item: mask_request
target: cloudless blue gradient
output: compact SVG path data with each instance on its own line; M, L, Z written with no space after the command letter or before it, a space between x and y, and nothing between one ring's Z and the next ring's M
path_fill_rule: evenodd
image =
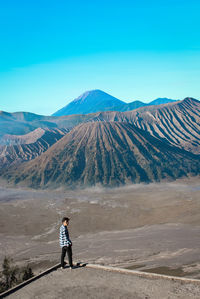
M43 114L51 114L85 91L92 89L101 89L125 101L141 100L147 102L158 97L167 97L175 99L182 99L188 95L199 99L200 89L200 24L199 20L200 0L168 0L108 1L66 1L37 0L33 1L0 0L0 110L11 111L28 111Z

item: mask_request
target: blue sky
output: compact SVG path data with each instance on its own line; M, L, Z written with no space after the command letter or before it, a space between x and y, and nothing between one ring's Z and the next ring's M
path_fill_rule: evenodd
M51 114L85 91L93 89L101 89L126 102L137 100L148 102L158 97L167 97L175 99L182 99L188 95L199 99L200 91L200 25L199 18L200 0L173 0L103 1L68 1L34 0L26 1L0 0L0 110L9 111L28 111L46 115Z

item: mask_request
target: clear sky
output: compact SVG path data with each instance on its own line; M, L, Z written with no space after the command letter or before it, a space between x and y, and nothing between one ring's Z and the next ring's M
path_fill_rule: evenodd
M85 91L93 89L100 89L126 102L140 100L147 102L159 97L166 97L174 99L182 99L188 96L200 99L200 25L199 17L200 9L200 0L119 0L90 0L64 0L16 0L0 0L0 110L12 112L17 111L28 111L46 115L51 114L64 106Z

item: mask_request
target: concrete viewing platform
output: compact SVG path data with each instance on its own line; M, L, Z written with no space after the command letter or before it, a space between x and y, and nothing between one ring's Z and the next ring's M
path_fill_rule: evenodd
M183 278L143 272L113 267L109 267L93 264L89 264L77 267L71 270L67 266L65 269L61 269L58 265L44 272L37 277L30 279L30 283L24 285L16 290L13 287L13 292L4 296L7 298L14 299L36 299L71 298L75 299L94 298L114 299L119 298L150 299L173 299L177 298L186 299L190 298L195 299L199 299L200 289L200 280Z

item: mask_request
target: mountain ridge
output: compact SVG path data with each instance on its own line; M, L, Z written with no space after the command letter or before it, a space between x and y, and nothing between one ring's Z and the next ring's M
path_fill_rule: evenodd
M54 116L60 116L76 114L85 114L98 112L103 111L129 111L143 106L163 104L170 102L174 102L175 100L164 98L159 98L148 103L144 103L140 101L135 101L127 103L116 98L103 91L97 89L95 90L91 90L85 92L65 106L51 115Z
M159 139L152 136L148 133L128 123L112 122L98 122L80 123L55 144L40 156L33 160L22 165L15 169L13 168L4 175L9 181L19 185L24 184L36 188L42 188L60 186L64 185L73 187L78 186L92 186L98 184L105 186L117 186L129 183L133 183L157 181L165 179L174 179L191 174L195 175L199 173L200 159L195 155L179 148L163 142Z
M44 128L54 129L54 128L70 130L78 124L90 121L114 121L127 122L147 131L152 135L164 139L168 142L197 154L200 153L200 141L199 137L200 131L200 101L190 97L183 100L155 106L149 106L141 107L132 111L118 112L120 111L106 111L88 114L63 116L59 117L51 116L40 116L34 115L34 119L32 122L30 117L28 117L29 121L13 120L13 114L6 113L6 121L0 117L0 145L2 139L5 134L13 134L22 135L30 132L39 127ZM15 113L14 118L16 118Z
M18 165L24 162L30 161L40 155L65 135L67 131L63 129L64 130L56 129L51 130L49 129L41 129L39 128L29 133L24 135L4 135L4 144L0 145L0 170L1 172L6 169L14 165Z
M165 180L172 180L183 176L199 174L200 148L200 101L190 97L183 100L164 104L141 107L135 110L122 112L116 111L106 111L82 115L73 115L57 117L50 117L24 114L3 114L3 121L0 117L0 128L4 128L7 133L0 136L0 142L8 145L0 147L0 155L1 177L7 180L12 184L16 184L38 188L47 188L62 186L68 187L101 185L106 186L115 186L132 183L147 182ZM42 140L44 130L65 130L59 140L55 140L51 143ZM15 130L28 130L28 134L9 135L7 131L12 131L12 125Z

